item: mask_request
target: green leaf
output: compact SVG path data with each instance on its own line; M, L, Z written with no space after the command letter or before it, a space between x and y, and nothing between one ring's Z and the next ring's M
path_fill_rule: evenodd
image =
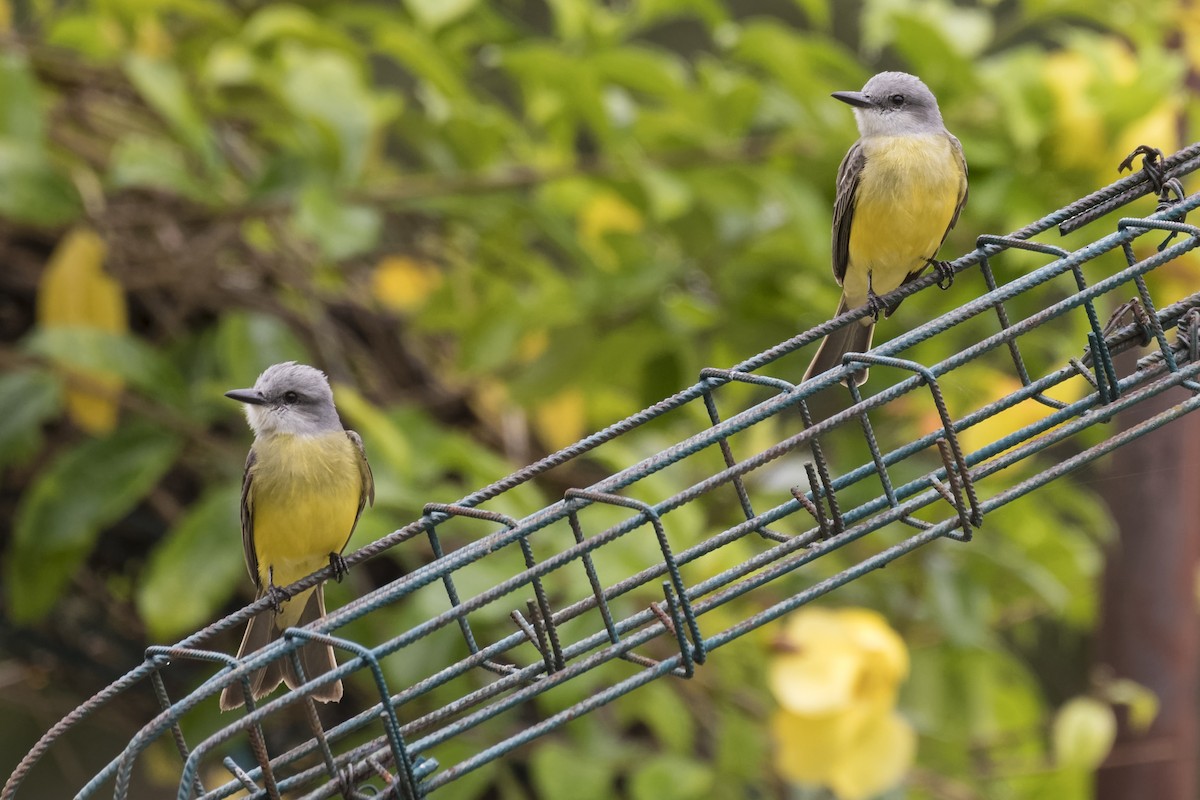
M460 69L451 63L446 54L422 31L408 24L394 24L381 27L377 33L377 45L381 52L394 60L401 66L418 76L451 101L469 99L472 93L464 80Z
M14 524L13 545L6 584L9 609L14 620L27 624L40 618L52 609L66 583L90 553L101 531L130 512L158 481L175 460L182 442L160 426L138 424L124 426L107 438L90 440L57 458L40 474L19 501Z
M118 59L124 54L124 37L119 24L110 13L101 13L94 10L72 13L61 7L54 15L47 15L45 39L48 44L72 51L92 61L106 62Z
M942 554L935 552L925 560L926 569L924 575L931 609L941 629L950 640L961 645L978 645L987 641L991 633L986 623L986 609L980 599L976 586L965 576L956 571L952 562Z
M619 704L616 708L623 720L640 722L653 732L655 739L662 743L665 749L681 754L692 752L695 738L695 720L677 687L672 684L656 682L638 689L635 701Z
M714 758L715 766L724 781L732 779L734 785L751 786L762 783L771 772L767 762L771 749L767 726L763 725L758 717L747 714L731 703L721 703L717 712L718 718L717 751ZM756 657L751 646L751 658ZM736 692L743 691L740 683Z
M222 364L226 373L236 378L241 378L248 387L268 365L285 361L307 362L309 353L292 332L290 328L278 318L253 312L231 312L222 318L218 332L218 348L222 355Z
M570 797L574 800L603 800L613 796L614 768L612 763L591 753L577 749L556 741L549 741L534 749L530 761L533 783L539 797Z
M78 197L69 181L50 166L40 148L18 145L0 139L0 215L16 221L47 226L62 226L78 216L80 209Z
M252 51L240 41L227 40L214 44L206 56L202 71L203 78L210 85L223 88L247 85L254 79L258 66Z
M307 362L309 358L307 351L284 322L280 318L263 314L238 311L230 311L223 315L218 325L214 349L223 374L235 384L226 388L238 388L251 386L261 371L272 364L287 361Z
M548 4L552 10L555 22L556 31L558 38L570 42L580 39L586 31L593 14L591 4L569 0L549 0Z
M361 174L367 156L368 146L376 119L375 104L360 73L344 54L329 50L317 50L293 45L284 48L282 60L284 72L282 87L283 96L294 113L316 125L332 139L336 154L337 172L343 181L352 182Z
M697 761L680 756L664 755L649 759L633 775L630 784L630 797L634 800L691 800L704 797L712 790L715 776L711 768Z
M190 408L191 400L186 383L176 367L163 354L146 343L130 335L112 333L88 327L56 327L52 328L38 328L24 340L24 346L29 352L46 357L64 365L85 369L117 374L130 385L159 402L182 410Z
M298 207L293 217L293 223L299 232L312 238L327 257L333 260L342 260L369 251L376 246L382 226L382 216L375 208L343 204L330 189L313 184L301 194Z
M687 73L679 59L669 52L627 45L597 54L589 59L601 78L637 91L658 95L669 96L687 88Z
M322 24L319 18L307 10L291 3L273 3L267 5L252 15L242 30L242 37L254 46L279 40L320 40L322 33Z
M205 118L193 101L193 92L176 66L168 62L133 54L125 62L126 74L142 96L166 121L174 130L185 144L204 159L206 166L213 167L217 161L217 152Z
M138 586L136 598L137 606L151 636L159 641L170 639L200 626L211 619L246 575L240 539L240 484L228 484L210 490L179 520L153 552Z
M640 27L647 28L673 18L694 17L702 21L711 31L729 19L729 12L722 4L720 0L641 0L630 8L637 16Z
M132 134L118 141L113 149L110 165L110 179L115 187L137 186L161 189L181 195L201 203L211 202L213 198L212 186L196 179L187 166L184 153L175 143L137 134Z
M477 5L479 0L406 0L406 4L413 15L421 26L429 30L436 30L465 16Z
M30 69L28 60L17 52L11 51L0 55L0 138L41 145L44 137L44 123L41 111L42 104L36 81Z
M0 467L10 463L20 463L31 457L42 446L41 424L59 413L62 403L61 385L49 371L31 371L11 372L0 377L0 409L4 410L0 417Z
M649 168L642 171L640 177L642 187L646 193L651 214L657 221L664 222L678 218L683 215L691 208L694 199L689 185L672 173L661 169Z
M63 225L79 213L78 197L70 181L53 167L45 151L42 101L35 79L25 58L15 53L0 54L0 215L22 222L47 225Z
M815 27L826 30L830 27L832 11L830 0L793 0L796 6L802 10Z

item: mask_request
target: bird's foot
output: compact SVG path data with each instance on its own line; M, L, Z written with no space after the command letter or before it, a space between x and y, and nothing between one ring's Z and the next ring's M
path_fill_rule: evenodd
M955 274L950 262L930 258L926 260L926 264L933 267L938 275L937 286L943 290L949 289L954 280Z
M875 321L878 322L881 314L885 314L887 307L886 303L868 286L867 300L866 304Z
M282 604L286 599L281 590L276 587L273 582L269 582L265 594L268 599L273 612L277 615L281 612Z
M330 566L334 572L334 579L340 583L343 578L348 574L348 566L344 557L337 553L330 553L329 560Z
M875 292L873 288L873 272L869 270L867 274L867 305L873 317L875 322L879 322L879 317L887 311L887 306Z

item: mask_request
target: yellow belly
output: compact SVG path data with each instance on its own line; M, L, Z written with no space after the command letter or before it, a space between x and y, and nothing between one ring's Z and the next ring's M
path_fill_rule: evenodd
M254 546L261 585L286 586L328 564L331 553L339 553L347 542L355 522L362 490L357 449L342 431L319 437L273 436L255 443L256 463L252 469L252 495Z
M880 296L899 287L908 274L920 270L928 259L935 257L958 203L963 181L961 166L946 135L877 138L864 142L865 163L860 178L849 242L848 263L843 283L848 306L855 307L866 302L869 272L873 291Z

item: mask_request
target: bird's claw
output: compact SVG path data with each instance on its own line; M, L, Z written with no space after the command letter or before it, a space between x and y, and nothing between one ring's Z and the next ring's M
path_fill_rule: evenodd
M873 273L868 270L867 277L867 300L866 304L875 322L878 322L881 314L885 314L888 310L888 306L875 292L873 288Z
M340 583L343 578L348 574L348 565L344 557L337 553L330 553L329 560L330 566L333 570L334 574L334 580Z
M887 310L887 304L869 287L868 291L866 304L875 321L878 322L881 314L884 314Z
M926 260L927 265L932 266L938 275L937 286L943 290L949 289L954 280L955 274L950 262L930 258Z
M265 594L268 599L273 612L278 615L282 609L282 604L286 599L283 594L273 583L269 583Z

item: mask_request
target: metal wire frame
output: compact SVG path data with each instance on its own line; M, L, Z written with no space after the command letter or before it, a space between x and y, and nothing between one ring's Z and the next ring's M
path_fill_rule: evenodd
M800 385L760 373L868 312L858 308L754 356L731 369L706 369L692 386L452 504L429 504L420 519L346 557L351 567L419 536L428 540L433 560L239 661L207 644L267 608L263 599L169 647L150 647L145 661L64 718L43 736L8 779L0 800L14 799L29 769L70 730L121 693L149 682L162 708L75 797L128 797L134 766L152 743L168 737L182 756L177 798L225 798L244 790L253 798L423 797L536 738L661 676L691 677L715 649L937 538L968 541L992 511L1200 406L1200 292L1158 309L1144 276L1198 246L1200 230L1179 221L1200 203L1200 194L1184 197L1178 179L1200 167L1200 142L1007 236L980 236L975 250L950 264L956 274L978 267L985 290L960 306ZM242 715L190 746L180 723L237 680L250 699L248 674L274 659L290 658L303 676L296 650L308 640L326 641L344 654L340 668L259 705L248 699ZM521 519L480 507L615 440L658 443L664 429L643 425L670 418L674 443ZM623 663L628 674L533 724L493 726L483 724L605 665ZM1021 388L967 410L952 410L940 386L944 376L976 361L1008 366ZM1058 225L1076 227L1152 191L1164 200L1150 218L1120 220L1116 230L1073 252L1028 240ZM334 633L358 619L433 591L445 609L379 642L365 643ZM1175 386L1190 390L1185 399L1132 429L1089 434L1095 444L1066 456L1049 449ZM1021 351L1022 336L1047 334L1055 326L1082 330L1081 356L1035 378ZM387 680L389 659L417 659L436 637L455 630L466 655L403 687ZM900 400L934 409L938 425L913 441L892 441L871 422L899 409ZM1041 417L968 451L959 434L1015 406L1043 408ZM877 532L878 550L828 578L804 584L804 565ZM969 339L966 322L995 314L994 331L932 364L916 361L914 347L953 329L956 344ZM182 658L220 665L213 677L180 699L171 700L162 676ZM339 708L340 721L325 728L310 695L317 687L364 672ZM1012 248L1042 253L1050 263L1005 283L997 280L991 260ZM795 486L764 511L753 506L773 494L766 476L789 454L804 456ZM468 597L460 589L465 573L483 562L510 565L505 552L520 552L505 578ZM865 443L870 461L838 470L821 443L834 433ZM606 585L596 558L632 541L640 568ZM838 383L864 363L899 379L869 397ZM299 711L311 734L284 752L269 753L265 731L279 728ZM1041 453L1037 468L980 500L980 483ZM440 763L434 753L448 741L494 737L457 763ZM827 389L847 392L843 409L817 420L808 401ZM1131 373L1119 376L1113 355L1144 343L1155 348ZM511 619L512 632L484 641L470 621L485 616ZM1110 251L1123 254L1125 268L1089 280L1084 270ZM444 535L451 525L482 525L484 534L447 549ZM789 579L787 597L762 607L753 603L762 586ZM760 452L734 457L759 425L776 440ZM1171 235L1151 256L1139 258L1132 243L1159 230ZM1088 391L1072 403L1049 397L1050 389L1084 380ZM755 391L769 395L723 419L718 408ZM210 788L200 779L215 762L225 765L232 779ZM730 566L709 558L736 543L751 553ZM1040 310L1013 322L1008 302L1021 295ZM289 597L334 575L325 569L282 590ZM705 615L720 607L736 623L704 631ZM1103 327L1097 301L1129 298ZM897 299L930 287L938 278L931 274L892 293ZM703 509L701 527L676 523L684 506ZM235 745L252 754L256 767L238 764L225 753Z

